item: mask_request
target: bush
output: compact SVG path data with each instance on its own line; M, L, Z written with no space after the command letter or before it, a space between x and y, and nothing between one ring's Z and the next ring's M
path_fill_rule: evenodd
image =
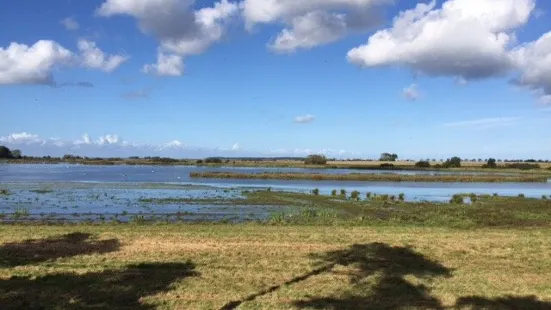
M405 194L404 193L400 193L398 197L398 198L400 201L404 201L405 199Z
M318 194L319 196L319 190L320 189L316 188L312 190L312 194L317 196Z
M542 195L542 200L546 200L549 198L545 195Z
M498 193L494 193L493 196L494 197L499 197Z
M196 161L196 164L203 164L203 160L200 159Z
M446 168L457 168L461 167L461 159L458 157L453 157L450 159L448 159L444 162L443 167Z
M383 163L385 164L380 164L380 166L378 167L385 169L389 169L389 168L391 169L395 167L393 164Z
M309 155L305 160L305 164L310 165L325 165L327 162L327 160L325 156L321 155Z
M372 193L371 192L367 192L366 195L366 199L370 199L372 197Z
M471 203L475 203L477 200L477 195L473 193L469 195L469 196Z
M335 190L332 190L331 195L332 196L336 196L337 194L337 190L333 189Z
M462 195L454 194L450 200L450 203L453 204L463 204L464 202L464 197Z
M420 168L430 168L431 166L430 162L426 161L419 161L415 163L415 167Z
M354 200L359 200L360 192L358 191L352 191L351 194L351 199Z
M508 164L507 163L506 168L511 169L530 170L533 169L539 169L540 167L541 166L537 164L523 163L514 163L510 164Z
M345 189L341 189L340 191L340 195L342 196L346 196L346 192L347 193Z
M522 193L517 196L520 198L525 198L525 195Z

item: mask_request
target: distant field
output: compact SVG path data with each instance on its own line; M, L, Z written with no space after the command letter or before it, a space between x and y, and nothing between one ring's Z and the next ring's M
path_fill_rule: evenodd
M322 181L326 180L345 181L365 181L388 182L484 182L494 183L505 182L529 182L533 183L537 182L544 183L548 180L547 176L541 175L511 175L489 174L473 174L469 175L453 174L443 175L413 174L409 175L403 174L363 174L359 173L343 174L305 173L281 173L275 172L253 173L223 172L194 172L189 175L193 178L234 179L261 179L265 180L269 179L278 180L303 180Z
M551 230L484 229L469 231L438 228L301 226L229 225L169 225L151 226L117 225L83 226L0 226L0 303L3 309L31 309L42 308L73 309L90 308L115 309L419 309L551 309Z

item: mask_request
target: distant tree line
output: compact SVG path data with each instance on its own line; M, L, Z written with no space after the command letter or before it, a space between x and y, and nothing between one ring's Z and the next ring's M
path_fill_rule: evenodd
M17 149L11 150L7 147L3 146L0 145L0 158L5 159L18 159L22 158L22 154L20 150Z

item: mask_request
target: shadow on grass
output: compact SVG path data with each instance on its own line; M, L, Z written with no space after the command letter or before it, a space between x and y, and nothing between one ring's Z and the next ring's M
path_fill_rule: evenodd
M194 271L195 265L187 261L187 263L159 263L132 265L125 269L92 273L81 275L70 273L53 274L36 278L24 277L15 277L5 280L0 280L0 303L3 309L80 309L85 308L108 309L152 309L156 306L141 303L141 298L170 290L172 284L187 277L199 275Z
M7 243L0 246L0 267L11 267L36 263L67 257L90 254L102 254L117 251L121 245L117 239L101 240L94 240L90 234L76 232L69 234L42 239L32 239L19 242Z
M429 289L422 285L414 285L403 278L407 276L414 276L418 278L427 278L441 276L450 276L450 270L437 262L431 260L408 248L400 247L394 247L381 243L374 243L370 244L356 244L345 250L334 251L315 256L315 258L326 264L331 264L351 267L355 269L350 275L351 288L341 297L322 297L299 301L294 304L300 308L329 309L400 309L404 308L443 309L443 307L438 299L430 295Z
M539 301L536 296L526 296L522 297L512 296L499 297L494 299L490 299L478 296L471 296L469 297L463 297L458 299L456 305L457 309L486 310L519 310L523 309L538 310L547 310L551 309L551 302Z

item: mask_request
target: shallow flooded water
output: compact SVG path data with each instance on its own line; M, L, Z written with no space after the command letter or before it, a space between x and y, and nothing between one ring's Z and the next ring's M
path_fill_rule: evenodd
M269 218L271 214L289 211L290 207L272 206L249 206L181 202L181 199L242 199L242 190L271 188L275 190L306 192L318 187L322 194L328 194L333 190L359 191L364 198L366 193L397 195L403 192L408 201L448 201L453 194L461 193L492 194L496 193L501 196L516 196L521 193L528 197L551 196L551 183L450 183L390 182L315 181L303 180L269 180L189 179L189 172L212 171L258 172L266 171L342 173L430 173L425 171L387 171L332 169L325 170L292 168L223 168L168 166L112 166L56 165L0 165L0 190L6 190L8 194L0 195L0 216L5 221L15 221L22 217L27 220L70 221L139 221L144 220L195 221L232 221L263 220ZM159 203L155 200L168 198L180 199L179 203Z

